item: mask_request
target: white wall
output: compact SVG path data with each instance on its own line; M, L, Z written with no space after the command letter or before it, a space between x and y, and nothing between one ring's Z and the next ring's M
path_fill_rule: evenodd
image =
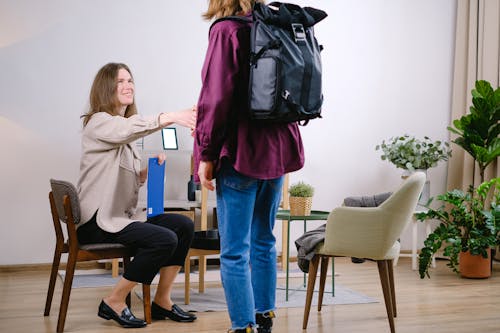
M141 113L148 114L188 107L196 102L200 86L200 72L206 48L209 23L200 19L207 2L203 1L66 0L0 0L0 183L0 265L51 262L54 245L54 237L47 197L50 177L76 182L78 177L81 123L79 116L86 110L89 88L96 71L105 63L113 61L128 63L135 77L138 107ZM316 186L314 208L329 210L338 205L345 196L370 194L394 189L400 182L400 171L381 159L374 147L384 139L406 133L447 141L451 91L456 0L312 0L295 2L323 9L330 15L316 27L317 38L325 47L323 54L325 100L322 119L313 121L302 130L306 153L305 169L291 175L291 181L304 180ZM189 169L189 151L193 143L187 132L179 129L181 151L168 153L167 198L184 198ZM447 166L443 163L430 171L432 195L443 191ZM145 140L145 150L160 150L160 135L155 134ZM292 239L300 234L301 226L292 231ZM407 234L403 239L403 246L409 249ZM275 234L281 235L279 225Z

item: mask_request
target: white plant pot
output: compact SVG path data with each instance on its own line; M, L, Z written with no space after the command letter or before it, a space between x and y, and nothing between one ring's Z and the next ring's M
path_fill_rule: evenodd
M404 170L401 176L401 177L404 181L408 177L415 172L419 171L424 173L426 177L426 180L417 204L422 206L426 205L430 198L430 181L428 177L427 170L428 169L418 169L414 171Z

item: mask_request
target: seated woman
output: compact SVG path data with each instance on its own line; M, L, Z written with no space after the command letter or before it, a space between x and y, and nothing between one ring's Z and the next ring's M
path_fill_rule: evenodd
M169 319L181 322L193 322L197 317L184 311L173 302L170 297L173 282L183 264L193 238L194 224L188 217L176 214L162 214L149 218L144 222L134 219L140 186L146 181L147 169L141 169L140 156L134 145L134 141L173 123L193 129L196 121L196 108L167 113L161 113L148 117L138 116L134 98L134 83L130 69L125 64L108 63L99 70L94 80L90 94L90 109L83 117L82 151L78 189L81 206L82 221L77 230L78 237L80 244L99 243L119 243L136 249L135 256L121 278L108 296L103 299L98 308L98 316L108 320L112 319L124 327L145 327L147 322L135 317L125 303L126 297L137 283L150 284L159 271L160 277L159 282L152 306L152 319ZM165 155L160 153L157 160L161 164L165 161Z

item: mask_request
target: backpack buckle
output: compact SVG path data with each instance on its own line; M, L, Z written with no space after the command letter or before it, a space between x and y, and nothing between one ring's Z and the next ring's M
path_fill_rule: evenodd
M295 42L302 41L306 41L306 35L305 30L302 24L300 23L292 23L291 25L293 33L295 40Z

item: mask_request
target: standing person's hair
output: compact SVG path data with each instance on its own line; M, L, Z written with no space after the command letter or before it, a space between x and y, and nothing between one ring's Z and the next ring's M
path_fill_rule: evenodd
M117 95L117 80L119 69L126 69L133 79L133 76L128 66L122 63L108 63L101 68L96 75L93 82L90 93L90 107L88 112L81 116L83 119L83 126L86 126L92 115L99 112L106 112L111 115L119 115L118 112L120 105ZM127 118L137 113L135 98L132 104L127 106L124 117Z
M207 20L216 19L227 16L235 15L239 13L246 13L250 11L255 3L264 3L264 0L209 0L208 10L203 14L203 18Z

